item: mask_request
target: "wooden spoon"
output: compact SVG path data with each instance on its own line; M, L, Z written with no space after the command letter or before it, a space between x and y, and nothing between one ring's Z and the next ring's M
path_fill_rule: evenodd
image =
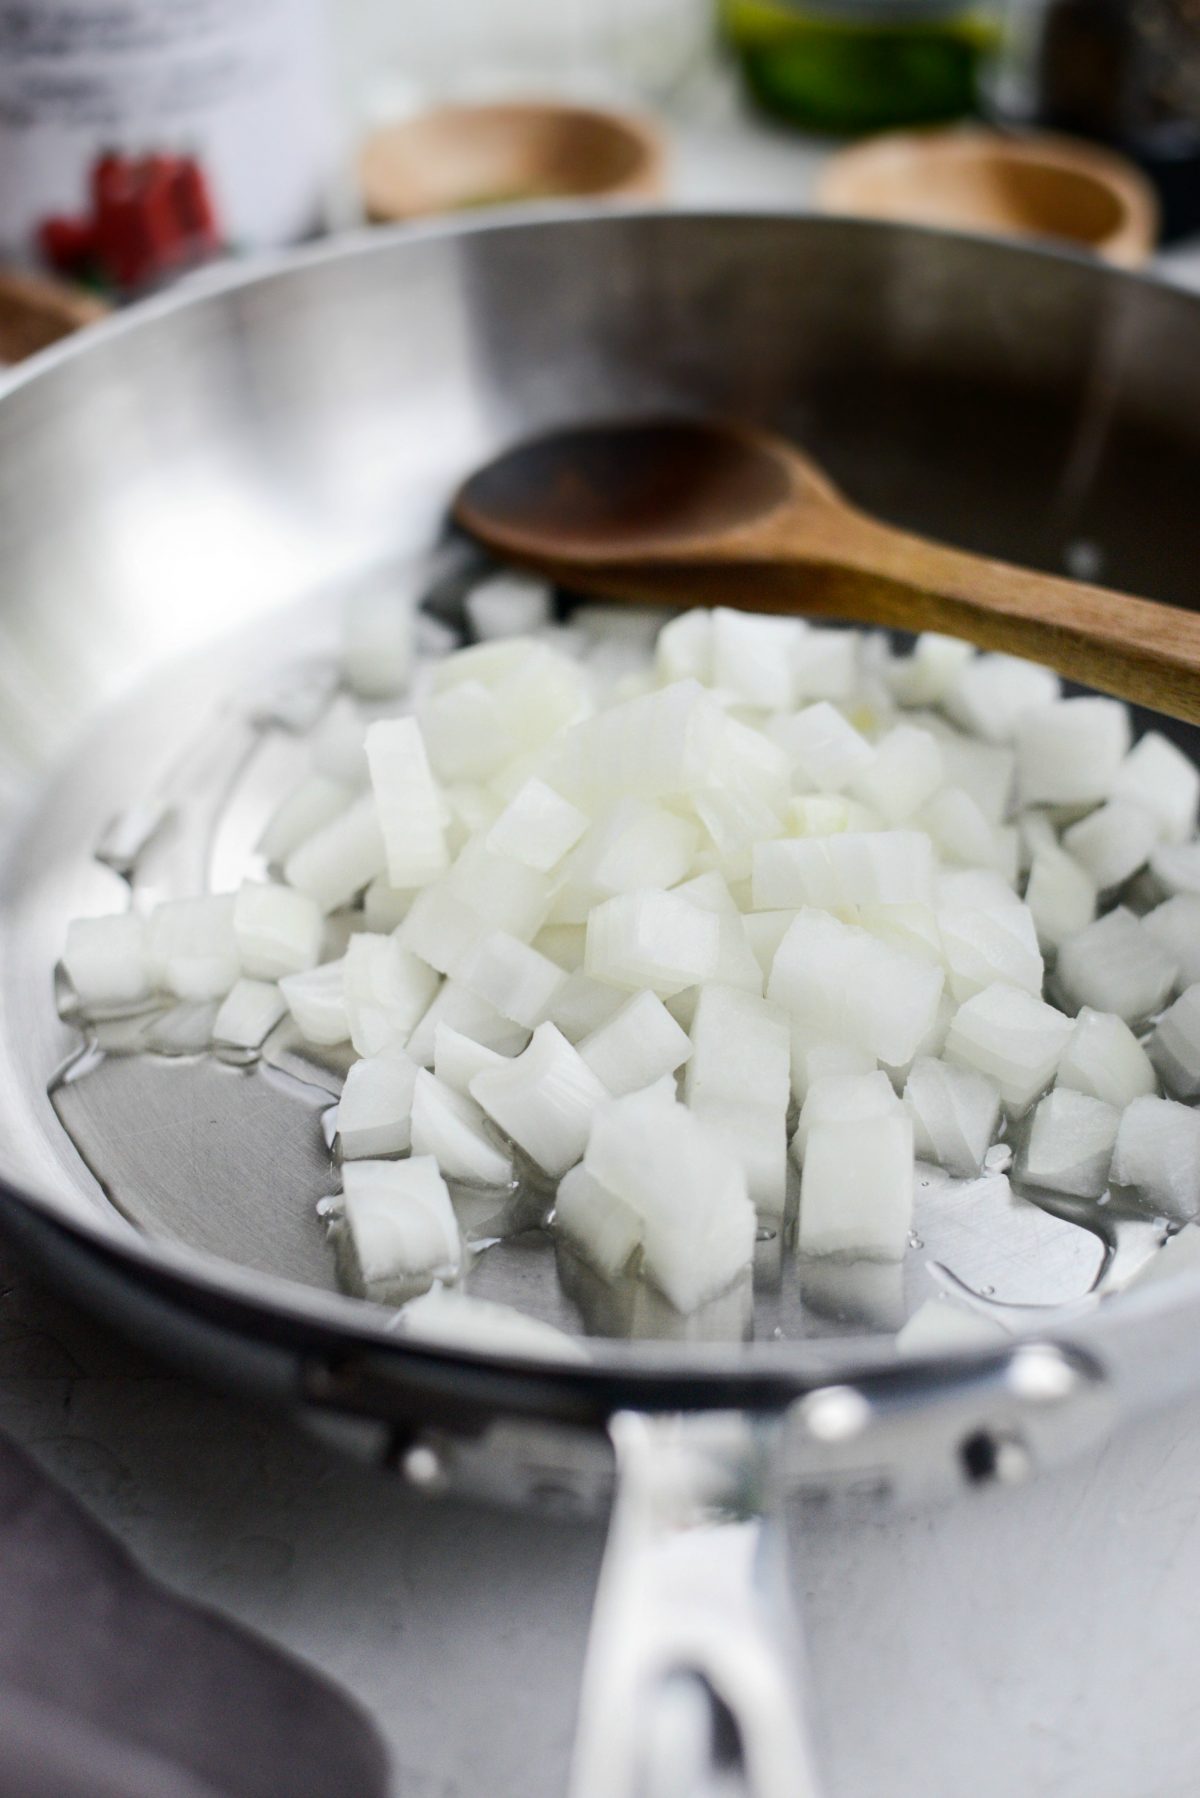
M792 444L770 434L714 420L664 420L571 429L515 447L469 478L455 499L457 521L499 557L573 589L631 601L671 605L718 604L758 611L830 616L884 627L945 632L986 648L1044 662L1072 680L1189 722L1200 722L1200 614L1017 567L936 543L878 521L850 505L813 461Z

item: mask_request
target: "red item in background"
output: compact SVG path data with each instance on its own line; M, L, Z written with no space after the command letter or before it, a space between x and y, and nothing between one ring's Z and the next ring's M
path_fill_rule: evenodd
M95 261L96 251L94 227L90 219L59 216L45 219L38 230L38 248L43 261L56 272L72 278L83 278Z
M156 154L134 159L110 150L97 158L89 174L91 214L81 218L58 216L44 220L38 230L38 245L45 260L59 273L98 280L123 292L137 291L217 253L222 241L205 175L195 159Z

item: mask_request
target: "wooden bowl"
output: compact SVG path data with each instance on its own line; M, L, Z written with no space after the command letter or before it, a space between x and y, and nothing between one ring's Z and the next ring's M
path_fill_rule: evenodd
M663 141L653 125L638 118L604 110L551 103L528 102L445 106L378 130L368 137L359 156L359 174L367 216L376 223L424 217L457 209L576 197L595 199L653 199L662 193L664 169Z
M109 308L99 298L55 279L4 267L0 269L0 366L15 362L46 347L72 332L105 316Z
M834 156L818 184L818 204L826 211L1067 243L1117 265L1134 268L1148 261L1157 240L1159 219L1155 192L1138 169L1119 155L1077 140L1045 134L1008 135L982 128L967 127L884 134Z

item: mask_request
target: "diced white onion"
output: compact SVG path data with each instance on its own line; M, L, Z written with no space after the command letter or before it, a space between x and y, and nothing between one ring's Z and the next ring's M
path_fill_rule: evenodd
M338 1136L344 1160L382 1157L405 1152L411 1147L411 1118L417 1066L401 1049L354 1061L347 1074L337 1112Z
M1148 1044L1150 1057L1168 1092L1180 1099L1200 1098L1200 983L1189 987L1159 1018Z
M605 1087L561 1033L550 1023L541 1024L523 1053L504 1065L483 1071L470 1082L470 1097L548 1174L557 1179L583 1155L593 1111L610 1097Z
M1128 800L1113 799L1072 826L1064 833L1063 848L1085 869L1101 893L1124 884L1145 864L1159 839L1160 825L1158 818L1145 805Z
M287 1004L278 986L270 982L245 978L238 980L220 1006L213 1027L213 1043L246 1050L258 1049L286 1012Z
M925 1056L914 1061L905 1086L904 1104L913 1122L916 1155L939 1165L958 1177L979 1176L986 1152L993 1141L999 1119L1000 1096L994 1085L980 1074Z
M812 1130L825 1123L856 1123L868 1119L902 1114L902 1105L886 1074L879 1070L863 1073L831 1074L817 1079L810 1085L801 1110L798 1127L792 1145L792 1153L797 1163L802 1163Z
M614 1279L627 1269L641 1242L642 1222L640 1215L625 1201L605 1188L579 1163L564 1175L558 1184L553 1223L557 1232L586 1262L607 1279Z
M914 1178L913 1126L908 1116L892 1114L847 1122L824 1122L813 1127L806 1146L802 1177L797 1250L802 1257L833 1257L897 1263L904 1258L912 1222Z
M82 1005L87 1009L132 1004L147 998L151 988L151 974L146 955L146 929L141 918L128 912L107 917L75 919L69 924L62 963Z
M426 885L446 870L449 864L441 800L430 767L419 723L414 718L394 718L373 723L366 733L366 751L378 819L385 847L388 878L392 886L402 889Z
M446 1179L491 1187L507 1187L513 1180L513 1158L491 1137L481 1107L467 1094L462 1093L423 1068L416 1073L412 1102L412 1146L414 1154L433 1156Z
M483 641L531 634L550 621L552 614L552 591L545 582L514 574L497 574L476 586L467 597L465 604L468 617L476 636Z
M1180 986L1190 986L1200 980L1200 894L1181 893L1157 906L1142 918L1142 927L1157 943L1178 970L1177 978Z
M827 914L810 910L800 912L784 937L775 959L767 989L770 1000L826 1033L829 1041L851 1043L890 1066L903 1066L914 1056L936 1019L944 981L943 970L928 965Z
M500 1064L504 1058L495 1050L443 1022L436 1025L434 1031L433 1070L439 1080L460 1093L468 1093L471 1078L485 1069Z
M386 699L406 692L413 670L415 598L393 571L386 571L363 582L344 602L342 660L346 679L355 692L368 699Z
M692 1043L655 994L643 991L622 1004L612 1017L578 1043L579 1054L612 1096L619 1097L651 1085L664 1075L672 1074L692 1055Z
M712 977L717 965L720 935L717 918L668 892L650 890L619 895L594 907L588 916L585 965L587 973L599 981L633 990L645 987L664 998Z
M1115 700L1088 697L1063 700L1025 712L1017 727L1018 780L1022 804L1091 805L1110 797L1131 738L1127 707Z
M270 864L281 866L294 850L325 825L347 810L354 798L354 789L349 785L325 775L314 774L295 787L274 811L259 840L258 848Z
M1113 1012L1133 1025L1156 1013L1168 999L1176 980L1176 965L1155 938L1128 909L1118 908L1095 921L1060 947L1056 973L1063 990L1076 1005Z
M1038 1104L1021 1166L1025 1179L1032 1185L1073 1196L1098 1199L1106 1189L1121 1114L1114 1106L1061 1085Z
M147 969L153 986L170 991L182 1000L197 1001L223 999L239 977L241 965L234 928L234 895L167 900L155 908L147 922L143 944Z
M462 1261L461 1237L447 1188L435 1161L427 1156L398 1161L360 1161L347 1163L343 1169L346 1226L363 1291L366 1297L390 1303L429 1286L434 1279L454 1279Z
M589 824L588 815L556 792L545 782L535 778L526 781L510 801L487 833L486 846L493 854L504 855L545 873L554 868L582 837Z
M1180 1222L1191 1220L1200 1212L1200 1112L1173 1100L1149 1096L1137 1098L1121 1114L1110 1176L1115 1184L1132 1189L1143 1203L1161 1215Z
M458 966L457 977L463 985L493 1006L502 1016L530 1029L546 1019L556 994L568 978L557 965L531 947L505 932L497 930L489 933L476 943Z
M1136 1098L1154 1093L1157 1085L1154 1069L1147 1053L1122 1018L1084 1006L1079 1013L1059 1066L1057 1083L1089 1095L1122 1109Z
M437 973L394 938L363 932L351 937L343 963L346 1007L352 1044L360 1055L374 1055L393 1047L404 1047L416 1025L431 1003L438 987Z
M257 980L276 980L281 976L311 969L319 962L324 932L324 919L320 907L311 896L287 887L244 881L236 897L233 914L233 929L243 971Z
M1008 1111L1018 1116L1053 1082L1072 1027L1068 1018L1032 994L1010 986L993 985L966 1001L958 1010L950 1026L945 1047L945 1060L979 1073L994 1083Z
M311 895L326 914L347 905L385 870L385 851L374 796L367 793L316 831L288 855L283 868L287 884Z
M724 1289L752 1262L756 1229L755 1211L747 1196L745 1175L740 1165L709 1136L702 1123L681 1105L664 1105L638 1094L600 1106L594 1116L584 1164L588 1174L638 1213L643 1223L642 1251L645 1271L678 1311L687 1314Z
M284 977L278 985L299 1031L308 1042L321 1046L333 1046L350 1040L350 1023L346 1002L343 960L338 960L304 973Z
M1200 772L1186 755L1160 733L1148 732L1131 750L1115 776L1112 791L1115 799L1130 800L1152 812L1158 821L1163 838L1170 844L1184 844L1195 834L1200 804Z

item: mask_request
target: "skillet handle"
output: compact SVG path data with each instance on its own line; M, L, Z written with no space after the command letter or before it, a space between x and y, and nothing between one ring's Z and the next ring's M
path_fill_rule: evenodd
M623 1411L609 1425L617 1460L617 1492L588 1648L570 1790L572 1798L698 1798L716 1788L748 1798L820 1798L804 1711L802 1663L780 1532L768 1515L783 1417L724 1413L667 1416Z

